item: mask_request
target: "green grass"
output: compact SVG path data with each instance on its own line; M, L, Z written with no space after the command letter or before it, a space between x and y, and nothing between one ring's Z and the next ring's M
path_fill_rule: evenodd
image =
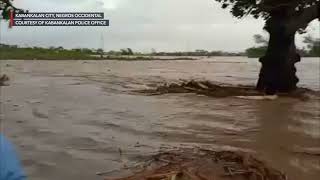
M86 51L79 49L72 50L68 50L61 48L52 48L50 49L34 47L36 48L21 48L16 46L2 45L2 47L0 43L0 60L111 60L134 61L140 61L163 60L195 60L192 58L168 58L168 59L150 56L144 55L105 55L102 59L98 53L91 51Z
M259 47L256 47L250 48L246 50L246 53L249 58L256 58L263 57L265 54L267 50L267 47L263 46Z
M10 48L4 47L0 47L0 60L8 60L6 59L15 60L82 60L99 59L98 57L94 57L89 54L72 50L56 50L52 49L36 48L14 48L8 47Z

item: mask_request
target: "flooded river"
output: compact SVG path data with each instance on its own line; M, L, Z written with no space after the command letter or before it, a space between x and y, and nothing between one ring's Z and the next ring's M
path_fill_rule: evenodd
M287 173L292 180L318 180L320 176L320 156L311 154L320 151L320 103L318 97L305 101L284 97L274 100L249 100L233 98L215 98L189 94L170 94L158 96L146 96L133 93L132 90L149 88L165 82L175 82L181 79L198 79L231 84L254 85L260 66L256 59L249 59L242 57L215 57L196 61L64 61L0 61L1 71L11 78L10 86L1 88L1 131L5 134L16 144L28 176L33 180L55 180L60 179L97 180L103 178L96 175L97 172L103 172L130 166L145 156L163 149L198 146L203 148L240 150L253 152L261 159L269 163L274 167ZM320 61L316 58L305 58L298 66L298 74L300 78L300 86L320 91Z

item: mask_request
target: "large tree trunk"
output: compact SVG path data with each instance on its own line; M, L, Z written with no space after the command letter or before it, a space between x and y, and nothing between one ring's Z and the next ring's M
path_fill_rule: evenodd
M295 63L300 61L300 55L296 52L295 39L295 35L298 29L304 29L313 20L317 18L320 20L320 15L319 11L320 7L320 1L318 1L313 4L297 11L297 9L288 7L276 8L270 11L271 18L267 20L265 28L270 33L270 38L268 48L265 56L259 59L262 64L262 66L259 77L259 80L257 84L257 89L266 92L266 94L274 94L278 92L289 92L294 90L297 88L297 84L299 80L296 76L296 72Z
M275 16L268 20L265 29L270 33L270 38L268 48L265 56L259 59L262 64L262 66L259 77L259 80L257 84L257 89L266 92L266 94L274 94L278 92L289 92L296 89L299 80L296 76L296 72L295 63L300 61L300 57L296 50L295 41L295 37L296 31L289 31L287 27L287 19Z

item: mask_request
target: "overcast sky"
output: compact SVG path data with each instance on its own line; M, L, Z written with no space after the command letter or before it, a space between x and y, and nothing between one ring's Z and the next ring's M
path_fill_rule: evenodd
M12 29L7 29L7 22L1 22L1 35L0 39L1 43L19 44L25 46L62 46L68 48L86 47L89 48L102 48L101 34L103 34L105 50L117 49L130 47L134 50L148 52L153 48L158 51L194 50L197 49L235 51L241 51L249 47L254 45L253 34L263 34L267 37L267 33L263 32L263 21L247 17L240 20L235 18L226 10L221 9L219 4L212 0L15 0L16 6L35 12L68 12L72 11L81 12L105 12L105 17L110 20L110 27L15 27ZM308 28L309 33L316 37L319 37L319 22L315 21ZM298 46L302 47L301 37L297 37L297 42Z

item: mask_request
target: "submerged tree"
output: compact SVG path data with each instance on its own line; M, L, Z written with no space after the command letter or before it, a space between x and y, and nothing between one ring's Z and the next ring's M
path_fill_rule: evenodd
M296 85L299 81L296 75L295 63L300 61L300 56L297 52L295 44L295 36L296 32L303 32L310 22L315 19L320 18L319 14L320 0L215 0L222 3L222 8L230 7L230 11L232 15L238 18L241 18L247 15L251 15L256 18L261 17L265 19L265 25L264 29L269 33L270 37L267 50L265 56L260 58L262 65L257 85L257 89L266 91L267 94L273 94L277 92L288 92L296 89Z

